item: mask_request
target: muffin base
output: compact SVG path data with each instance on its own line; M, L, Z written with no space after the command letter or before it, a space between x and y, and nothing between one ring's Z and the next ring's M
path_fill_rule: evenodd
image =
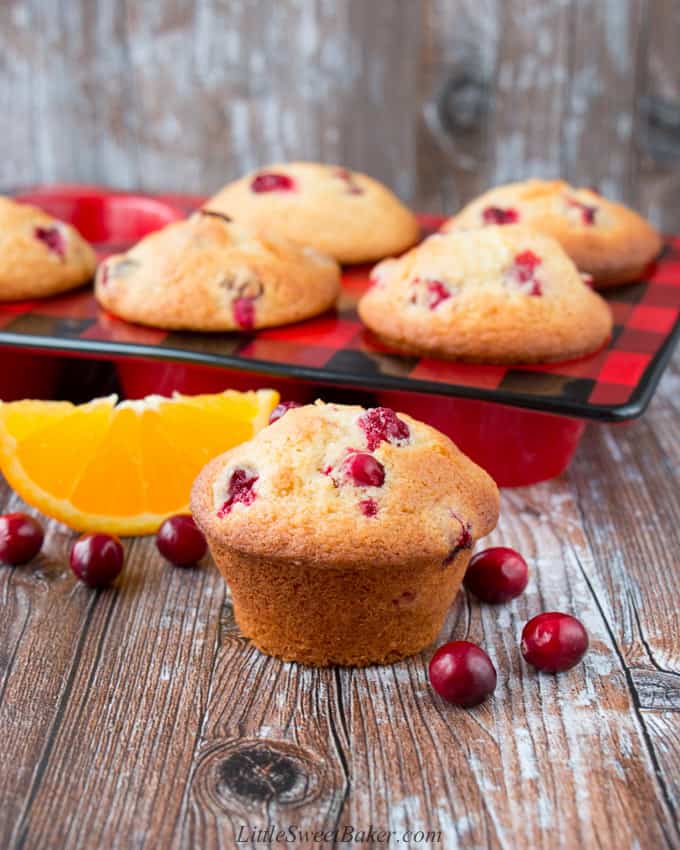
M381 569L374 564L331 567L267 560L242 554L221 546L211 545L213 557L221 573L231 588L235 617L242 632L265 654L313 666L364 666L372 664L388 664L418 652L433 642L441 628L449 608L460 586L471 554L470 550L461 550L450 564L428 561Z

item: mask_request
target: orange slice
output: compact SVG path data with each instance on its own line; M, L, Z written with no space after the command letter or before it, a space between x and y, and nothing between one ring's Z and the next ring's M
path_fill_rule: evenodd
M198 472L210 458L248 439L267 424L270 413L280 398L272 389L252 392L229 391L212 395L160 397L150 396L143 400L118 403L115 395L78 406L65 402L27 401L0 403L0 468L15 491L29 504L77 530L129 535L152 533L169 514L187 512L191 485Z

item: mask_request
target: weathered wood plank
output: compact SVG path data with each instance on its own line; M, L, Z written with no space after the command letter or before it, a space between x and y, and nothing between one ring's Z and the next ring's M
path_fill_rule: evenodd
M673 0L656 0L650 7L645 56L641 58L641 67L638 72L639 79L638 102L636 175L639 186L639 197L641 208L661 227L670 232L677 232L680 215L680 76L678 72L677 47L680 37L680 6Z
M212 569L181 571L163 563L150 538L127 544L126 574L118 587L98 594L77 583L67 567L66 551L72 536L61 532L56 543L48 539L46 556L56 574L41 590L39 572L24 580L30 608L39 609L15 639L16 656L7 677L0 727L3 731L5 800L0 826L9 832L1 846L27 848L142 847L151 835L158 846L167 846L173 835L207 699L223 584ZM12 581L20 571L1 569Z
M634 135L640 68L645 59L646 37L648 22L645 0L636 0L623 4L617 0L570 3L569 16L568 81L562 121L562 174L576 185L595 187L609 197L622 199L630 203L637 203L636 195Z
M250 829L285 829L293 827L309 831L334 829L349 787L345 764L345 731L336 716L336 673L332 670L314 670L264 657L242 638L234 622L229 599L223 609L218 652L214 669L209 701L201 727L200 740L185 801L185 815L175 842L181 848L229 848L250 835ZM317 842L309 841L300 846L317 847ZM244 846L256 846L254 840Z
M23 829L34 796L40 785L73 684L85 643L94 603L90 595L75 592L65 558L69 534L51 522L47 530L45 550L35 562L28 566L15 568L0 566L0 727L3 743L2 768L0 772L0 798L3 802L0 824L0 846L9 847ZM20 509L20 502L0 477L0 504L2 512Z

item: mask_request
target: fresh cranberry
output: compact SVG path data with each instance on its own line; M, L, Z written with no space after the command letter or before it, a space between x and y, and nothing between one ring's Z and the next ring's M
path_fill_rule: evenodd
M352 452L346 459L343 464L343 469L346 475L351 478L356 486L367 486L380 487L384 484L385 476L385 471L383 465L374 457L370 454L362 452Z
M485 224L492 224L503 225L516 223L519 219L519 215L518 211L512 208L503 208L495 206L489 206L484 209L482 213L482 217Z
M395 412L389 408L383 407L367 409L359 418L359 426L364 430L367 440L367 446L370 451L374 450L384 441L392 444L401 445L409 439L410 431L407 424L398 418Z
M287 400L279 403L273 410L269 418L269 424L272 424L283 416L291 409L303 406L299 401Z
M231 476L228 487L227 499L226 499L218 512L218 517L222 518L230 513L235 504L239 503L248 506L255 500L256 494L253 487L260 477L256 474L244 469L235 469Z
M166 519L159 528L156 537L156 544L159 551L164 557L176 566L189 566L198 563L205 554L207 547L206 539L191 516L180 514Z
M592 274L584 272L580 273L583 283L590 288L594 288L594 278Z
M258 175L252 180L250 188L253 192L257 193L291 191L295 189L295 181L289 176L284 174L270 173L263 173Z
M364 516L369 517L375 517L378 512L378 503L373 499L369 498L359 502L359 506L361 511Z
M16 512L0 516L0 561L10 565L19 565L27 563L35 557L41 549L44 538L44 533L41 524L31 516L20 512Z
M250 330L254 327L255 321L254 299L244 296L235 299L232 303L232 314L235 322L244 330Z
M521 555L512 549L505 547L494 547L482 551L474 555L469 564L464 580L466 589L486 603L496 604L506 602L520 595L524 590L528 581L528 567Z
M451 703L465 707L475 706L483 701L495 690L497 677L495 669L488 655L476 644L466 641L453 641L442 646L434 653L429 665L429 675L431 684L438 694Z
M464 550L471 549L473 545L473 540L471 532L471 524L465 522L452 511L452 516L460 526L458 535L449 553L444 561L444 566L449 566L453 561L460 551Z
M558 612L547 612L534 617L524 626L521 639L521 651L526 661L540 670L550 672L560 672L570 669L582 659L587 650L589 641L587 632L579 620L570 615Z
M62 234L57 227L35 227L34 232L35 238L44 243L48 250L56 254L63 260L65 256L65 242Z
M74 544L70 553L70 566L75 575L86 584L93 588L99 588L107 586L113 582L122 570L124 561L124 549L118 537L100 533L82 535Z

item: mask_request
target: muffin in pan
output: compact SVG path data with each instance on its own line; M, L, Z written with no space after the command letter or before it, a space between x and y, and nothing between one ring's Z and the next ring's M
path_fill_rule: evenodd
M290 410L250 441L216 458L205 467L192 488L192 510L209 543L215 562L231 588L236 619L241 629L264 653L317 666L388 663L419 651L434 640L462 580L475 541L492 531L498 519L499 493L492 479L457 449L447 437L427 425L388 409L317 403Z
M419 239L420 230L416 218L386 186L367 175L338 166L306 162L295 162L268 166L227 185L204 205L206 209L224 213L246 224L258 226L291 239L301 244L310 245L344 263L372 262L408 249Z
M488 225L520 224L532 227L556 239L581 271L591 274L596 288L626 283L640 279L649 263L659 254L662 242L659 235L649 222L628 207L605 198L593 190L573 187L561 180L532 180L497 186L471 202L443 225L443 231Z
M372 272L373 285L358 303L360 319L385 342L398 349L417 354L488 363L532 363L575 358L595 351L608 341L614 323L608 305L587 283L556 241L536 231L518 225L459 230L434 235L398 260L390 259L378 265Z
M335 261L313 249L236 224L223 215L201 210L186 220L173 223L143 239L125 254L109 257L97 270L95 293L100 305L125 320L156 327L179 330L212 331L249 330L292 323L320 314L333 305L340 290L340 271Z
M8 301L47 297L81 286L93 277L96 265L96 256L93 249L74 227L49 215L38 208L0 196L0 301Z

